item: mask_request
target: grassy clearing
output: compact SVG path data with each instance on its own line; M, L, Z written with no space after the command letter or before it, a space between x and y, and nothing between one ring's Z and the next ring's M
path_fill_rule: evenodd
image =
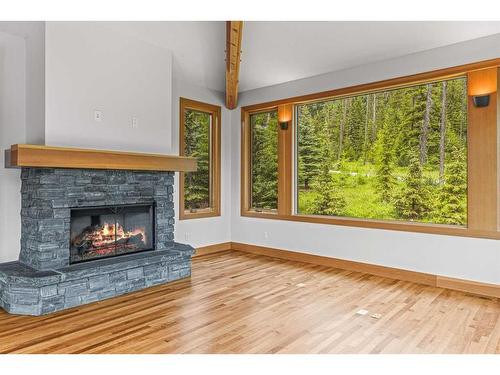
M399 220L392 202L385 202L381 200L377 185L375 168L373 164L366 164L351 162L343 164L342 171L330 171L342 195L346 201L345 208L340 216L387 220ZM304 214L314 214L313 209L313 202L318 199L319 193L311 189L307 190L301 189L298 193L298 212ZM424 170L423 174L426 181L427 188L430 190L433 197L437 195L439 172L435 170ZM396 179L396 185L393 191L397 191L403 186L407 171L403 168L398 168L393 172ZM432 222L432 216L421 220L423 222Z

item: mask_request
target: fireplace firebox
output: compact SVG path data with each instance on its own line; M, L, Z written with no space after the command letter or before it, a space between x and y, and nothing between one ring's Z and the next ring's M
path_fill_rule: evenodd
M153 203L149 204L123 205L76 208L71 210L70 233L70 264L78 263L143 251L154 250L155 246L154 214L155 208Z

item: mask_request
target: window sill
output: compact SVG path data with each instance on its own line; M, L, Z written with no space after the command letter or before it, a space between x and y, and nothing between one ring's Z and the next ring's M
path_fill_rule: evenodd
M434 224L406 222L385 221L370 219L362 219L342 217L327 217L312 215L303 215L299 214L291 215L279 215L278 213L246 211L241 213L241 217L250 217L301 222L364 228L390 230L431 234L447 235L454 236L493 239L500 239L500 231L495 231L477 230L464 227L439 224Z
M199 210L195 211L197 212L185 211L180 211L179 214L179 220L199 219L200 218L218 217L221 216L220 212L219 210L209 209L203 209Z
M283 216L279 216L277 211L275 210L265 210L261 211L250 210L242 212L242 216L250 217L263 218L270 218L277 219L275 218L280 218Z

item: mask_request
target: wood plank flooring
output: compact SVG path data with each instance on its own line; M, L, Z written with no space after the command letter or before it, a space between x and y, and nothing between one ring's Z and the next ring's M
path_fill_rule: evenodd
M320 266L231 251L194 258L192 278L43 317L26 317L9 315L0 309L0 353L500 353L500 299L478 297L459 292ZM361 309L370 310L369 314L362 316L355 313ZM380 319L371 318L372 312L381 314Z

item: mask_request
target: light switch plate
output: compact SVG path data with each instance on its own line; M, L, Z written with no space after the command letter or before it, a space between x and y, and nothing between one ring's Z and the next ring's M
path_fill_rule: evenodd
M132 117L132 127L134 128L138 128L139 126L139 121L138 117L134 117L136 116Z
M97 122L102 122L102 118L103 116L102 111L98 110L94 110L94 121Z

